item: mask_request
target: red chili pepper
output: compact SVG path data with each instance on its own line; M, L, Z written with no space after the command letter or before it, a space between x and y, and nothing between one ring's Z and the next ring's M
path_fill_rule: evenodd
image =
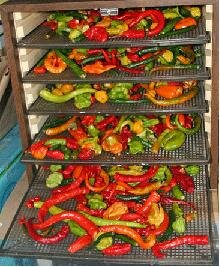
M121 181L129 183L136 182L140 182L148 180L155 176L155 175L157 172L159 167L157 166L151 166L144 174L140 175L126 175L117 173L114 175L114 179L118 181Z
M170 168L173 175L176 180L177 184L181 187L181 189L189 193L193 193L195 189L195 185L193 179L190 175L186 174L184 168L178 167L179 166L175 166Z
M86 247L92 243L92 239L90 235L86 234L88 235L85 235L80 237L69 246L68 250L70 253L74 253Z
M104 209L100 209L94 210L96 209L89 209L88 206L87 208L85 204L81 203L80 203L78 204L77 204L76 208L77 212L79 209L79 211L83 211L87 213L88 213L93 216L102 217L105 210Z
M142 88L141 84L135 84L130 90L130 92L135 93L137 93L140 88Z
M94 177L99 176L99 175L101 171L101 166L94 166L90 165L92 166L87 166L85 167L86 169L87 174L88 172L88 177Z
M143 95L141 94L135 94L131 96L130 95L130 100L138 101L138 100L142 99Z
M108 203L113 203L117 200L115 196L116 196L117 193L116 188L117 185L114 183L110 183L107 187L107 188L102 191L101 194L102 195L104 199L108 201Z
M126 31L121 34L120 36L128 38L133 38L135 39L138 38L136 39L140 38L144 38L146 34L145 30L139 29L140 30L136 29L130 29Z
M168 192L177 184L175 176L174 178L173 176L169 184L165 186L163 186L159 189L162 190L165 192Z
M102 50L104 49L100 49L94 48L96 49L91 49L87 50L87 53L90 55L99 54L97 53L102 53Z
M165 254L160 251L172 248L178 246L185 245L206 245L209 243L207 235L184 235L186 236L182 236L176 237L170 240L165 241L160 243L156 243L152 248L152 251L155 257L160 258L166 257L165 256Z
M54 20L49 20L51 21L46 21L42 23L42 25L48 27L52 30L56 30L58 26L58 22Z
M102 253L105 255L115 256L128 254L131 250L132 248L131 244L127 243L122 243L124 244L118 243L116 243L102 250Z
M48 219L40 223L37 223L33 224L33 228L36 230L41 230L47 228L56 223L67 219L72 220L79 224L81 227L85 229L92 238L94 238L98 231L98 227L91 221L79 213L74 211L64 211L64 212L54 215Z
M64 153L62 151L58 150L47 150L46 156L49 158L61 160L65 159L64 158Z
M130 127L124 126L121 131L119 137L120 135L120 143L122 143L123 150L127 149L128 143L129 138L131 138L132 134L129 128Z
M149 127L158 137L164 130L165 128L165 126L162 122L160 123L159 123L153 126Z
M44 201L43 205L41 207L38 212L38 218L40 222L44 221L44 217L45 217L50 207L65 201L69 199L71 199L78 195L84 194L88 194L89 192L89 190L85 187L81 187L83 188L77 188L74 190L69 191L60 193L61 194L56 194L56 195L51 197Z
M129 58L132 62L136 62L140 61L141 58L139 57L140 56L134 53L128 52L127 54L128 60Z
M110 58L109 52L106 50L102 49L102 53L105 59L108 64L111 64L112 60Z
M152 57L153 55L153 53L146 53L148 54L144 54L141 58L140 60L143 61L141 60L145 60Z
M63 171L62 170L63 178L69 178L73 175L71 175L76 166L74 165L67 165Z
M100 130L100 131L104 131L109 125L112 125L113 127L117 125L118 121L117 117L115 116L109 116L105 118L101 121L96 124L96 128Z
M139 12L126 12L120 15L110 17L114 20L125 20L130 18L134 18L138 13L139 15Z
M145 217L147 216L153 202L154 203L158 203L160 199L160 195L155 191L152 191L148 197L145 201L143 205L142 209L139 210L140 214L143 214L141 215Z
M167 204L167 205L175 203L182 205L189 206L195 209L195 207L193 203L184 201L183 200L179 200L175 198L165 196L161 196L161 200L160 200L162 204Z
M36 143L32 144L28 150L35 159L44 159L46 157L48 149L48 147L44 145L44 142L46 141L39 141Z
M185 122L184 127L187 128L192 128L193 124L193 118L191 116L187 115L185 115Z
M73 20L70 20L67 24L68 27L72 29L75 29L79 24L79 20L75 19L71 19Z
M118 50L114 49L110 52L111 58L111 60L110 64L118 66L119 65L119 61L117 57L117 51Z
M82 140L83 139L87 138L87 135L84 130L80 127L78 127L78 128L74 130L72 129L68 129L69 132L71 136L72 136L78 141Z
M25 206L28 208L33 208L34 206L34 202L36 202L40 201L40 196L36 196L34 197L29 199L25 202Z
M30 218L28 221L24 219L23 219L19 222L22 224L24 224L28 232L28 233L31 238L39 243L44 244L55 244L59 242L65 238L66 238L69 233L69 226L67 225L62 226L62 228L54 235L49 237L45 237L38 234L34 228Z
M108 40L108 33L104 27L98 26L94 26L90 27L85 33L84 31L84 34L89 40L94 41L104 42Z
M36 74L43 74L47 72L47 69L43 66L36 66L35 68L34 66L33 72Z
M120 220L131 221L136 221L141 223L145 223L146 222L144 217L137 213L125 213L127 214L123 214L120 218Z
M87 160L92 159L95 155L95 151L91 149L83 148L82 148L78 155L78 158L82 160Z
M143 74L146 72L142 69L132 68L122 67L124 66L118 66L117 69L121 71L127 72L133 74Z
M67 142L66 144L67 148L68 148L72 150L77 150L79 147L77 140L75 138L71 138L67 137L65 138Z
M85 126L89 126L89 125L93 124L96 118L96 116L88 115L85 116L84 115L81 121L81 124Z

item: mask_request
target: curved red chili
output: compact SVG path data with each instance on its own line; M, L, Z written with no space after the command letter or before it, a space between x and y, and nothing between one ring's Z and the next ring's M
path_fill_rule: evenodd
M145 201L142 208L139 212L143 215L141 216L145 216L146 217L148 213L149 209L150 210L152 203L156 203L159 202L160 198L160 196L156 191L152 191L148 197Z
M98 231L98 227L91 221L79 213L74 211L64 211L64 212L54 215L48 219L42 222L33 224L33 228L36 230L41 230L46 228L60 221L62 221L68 219L72 220L79 224L81 227L85 229L92 238L96 235Z
M84 248L92 243L92 239L90 235L86 234L88 235L85 235L81 237L80 237L76 240L69 246L68 250L70 253L74 253Z
M160 258L166 257L165 256L165 254L160 251L172 248L178 246L186 244L189 245L207 245L208 243L208 236L206 235L184 235L186 236L182 236L174 238L170 240L165 241L160 243L155 244L152 248L152 251L155 257Z
M21 223L24 224L27 229L28 233L31 238L39 243L46 244L54 244L59 242L65 238L69 233L69 226L67 225L62 226L62 227L55 235L47 237L39 235L35 230L30 218L27 222L27 220L23 219Z
M127 243L117 243L113 244L113 245L102 250L102 252L104 255L108 255L115 256L128 254L131 250L132 248L131 244Z

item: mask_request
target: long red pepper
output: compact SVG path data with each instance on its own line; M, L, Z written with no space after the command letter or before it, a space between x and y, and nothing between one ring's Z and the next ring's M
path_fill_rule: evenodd
M68 219L72 220L79 224L81 227L85 229L92 238L94 238L98 231L98 227L91 221L79 213L74 211L67 211L54 215L48 219L42 222L33 224L33 228L36 230L41 230L46 228L60 221L62 221Z
M86 234L88 235L85 235L81 237L80 237L76 240L69 246L68 250L70 253L74 253L84 248L92 243L92 239L90 235Z
M154 177L157 172L159 167L157 166L151 166L144 174L140 175L127 175L116 173L114 176L114 178L115 180L129 183L134 182L142 182L150 179Z
M83 187L81 188L77 188L73 191L69 191L58 194L49 198L45 201L40 209L39 208L38 214L38 218L40 222L42 222L48 211L50 207L51 207L57 204L65 201L69 199L73 198L78 195L85 194L89 193L89 189L85 188L87 187Z
M162 204L167 204L167 205L175 203L182 205L189 206L195 209L195 205L193 203L177 199L172 197L163 196L162 195L160 200Z
M106 248L102 250L102 253L105 255L115 256L128 254L131 250L132 248L131 244L127 243L122 243L124 244L118 243L116 243L112 245L111 246Z
M105 210L103 209L96 209L98 210L93 209L89 209L85 204L81 203L80 203L78 204L77 204L76 208L77 212L79 209L79 211L83 211L90 214L90 215L98 217L102 217Z
M31 220L32 219L27 220L25 219L21 219L20 222L20 224L24 224L28 232L28 233L31 238L39 243L46 244L55 244L59 242L65 238L69 233L69 226L67 225L62 226L62 227L57 233L52 236L47 237L39 235L34 228L32 223Z
M136 221L144 224L146 221L144 217L137 213L125 213L127 214L123 214L120 218L120 220L129 221Z
M209 241L208 240L208 236L206 235L186 235L184 236L180 236L160 243L156 243L152 248L152 251L155 257L160 258L166 257L165 256L165 254L160 251L172 248L178 246L186 244L189 245L207 245Z
M145 201L142 208L139 212L143 215L142 216L146 217L147 216L152 204L152 203L156 203L159 202L160 198L160 196L156 191L152 191L149 196Z
M115 124L118 122L118 118L117 120L116 116L109 116L103 119L103 120L96 124L96 128L102 131L103 129L104 131L106 127L110 125L108 124L114 124L116 126Z
M132 69L130 68L125 67L121 66L118 66L117 69L121 71L127 72L133 74L143 74L146 72L142 69L139 69L135 68L137 69L133 68Z
M64 153L62 151L58 150L47 150L46 156L53 159L63 160L64 158Z

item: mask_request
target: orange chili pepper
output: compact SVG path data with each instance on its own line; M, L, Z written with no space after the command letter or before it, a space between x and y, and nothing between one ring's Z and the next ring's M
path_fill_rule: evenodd
M77 179L79 178L82 172L83 168L83 166L80 165L76 166L76 167L73 171L73 172L72 176Z
M76 118L76 116L74 116L71 118L63 124L59 126L53 128L49 128L45 131L46 135L49 135L50 136L59 134L65 131L70 127L73 122L75 122Z
M105 184L104 186L96 187L90 185L89 178L87 175L85 178L85 183L87 188L94 192L100 192L104 190L109 184L109 175L102 169L99 175L104 180Z
M121 153L121 152L123 148L122 144L119 142L118 137L116 134L113 134L104 139L102 143L101 144L101 145L103 149L103 150L108 151L114 154L118 154Z
M183 127L185 124L185 118L184 114L178 114L178 120Z
M197 25L197 21L193 18L191 17L188 17L184 18L176 23L174 28L176 29L174 30L179 30L184 28L192 26L196 26Z
M128 208L126 204L120 201L116 201L118 202L115 202L104 211L103 216L104 219L116 220L120 219L120 217L124 214L128 213Z
M178 128L177 127L172 125L171 122L170 117L172 116L170 115L166 115L165 123L167 128L172 129Z
M160 96L165 98L166 99L171 99L176 97L180 97L178 96L182 95L183 90L182 86L172 85L162 85L160 86L155 88L156 93Z
M150 191L155 191L159 189L162 185L161 182L155 182L153 183L152 183L146 186L146 187L141 188L139 187L138 189L138 187L128 191L128 192L133 194L136 195L142 195L152 192Z
M114 68L116 68L116 65L103 65L103 63L99 60L92 64L89 64L85 66L82 68L86 73L95 74L100 74Z

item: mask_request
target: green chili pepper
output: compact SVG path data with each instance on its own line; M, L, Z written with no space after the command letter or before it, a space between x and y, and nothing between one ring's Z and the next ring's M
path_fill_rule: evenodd
M165 130L164 130L153 144L151 148L151 151L154 153L158 153L161 146L163 138L167 135L165 134L167 134L171 132L171 130L167 129Z
M87 93L95 93L95 91L97 90L88 88L78 89L67 94L59 96L57 95L52 94L49 90L45 88L46 89L44 89L40 91L40 95L44 100L55 103L62 103L66 102L75 97L82 94Z
M48 146L63 145L65 146L66 144L66 139L62 138L54 138L47 140L45 143L46 147L48 144Z
M184 194L183 193L180 189L178 185L174 185L176 186L172 187L172 193L173 197L178 198L176 199L184 200L185 198Z
M88 129L88 134L93 137L99 136L100 132L92 123L91 125L89 125L87 129Z
M196 26L192 26L178 30L168 32L160 36L163 37L167 37L173 35L181 34L189 31L196 28Z
M56 54L68 65L75 74L81 78L85 78L86 77L86 73L72 60L65 56L60 50L56 49L55 50Z
M94 239L93 245L96 246L103 238L110 237L114 237L115 235L115 233L111 232L107 232L99 235L98 236L96 239L95 241Z
M127 236L119 234L115 234L115 238L119 239L127 243L129 243L133 246L136 246L136 242L132 239Z
M98 250L102 250L112 245L113 243L113 239L110 235L109 237L102 237L98 244L97 243L96 247Z
M67 185L73 182L75 180L72 178L67 178L63 179L60 185L61 186Z
M135 68L141 65L145 65L150 63L148 62L151 62L155 60L158 56L159 55L153 55L153 56L147 59L140 61L132 63L126 66L129 68Z
M172 130L171 132L166 134L163 138L161 144L162 148L166 150L171 151L177 149L182 146L185 141L186 137L186 136L182 131L178 130Z
M59 126L63 124L71 118L73 116L67 116L69 117L61 118L57 118L57 117L55 118L50 122L45 123L43 127L43 130L45 130L49 128L53 128ZM44 89L42 90L46 90L48 89Z
M169 226L165 232L166 233L164 233L161 235L157 237L157 241L160 242L162 242L169 239L173 233L173 229L172 225L173 223L176 219L176 218L175 214L173 210L170 210L169 213Z
M80 19L78 20L83 19L85 20L88 19L88 16L84 14L77 11L69 11L65 13L67 17L68 16L71 16L76 19Z
M151 61L145 65L145 69L146 71L150 71L153 67L154 66L154 62L152 61Z
M116 195L116 198L121 200L128 201L134 201L138 202L149 196L149 194L141 195L122 195L118 194L120 195Z
M148 47L150 48L145 48L138 51L137 53L139 56L143 56L145 54L153 52L156 52L162 48L160 47Z
M97 56L92 56L85 59L81 62L81 65L85 65L89 63L93 62L97 60L104 59L104 56L102 55L95 55Z
M189 10L183 6L180 8L180 14L184 17L190 17L191 15L190 10Z
M80 213L82 214L94 223L99 226L110 225L122 225L134 228L145 228L146 226L146 225L135 222L126 221L114 220L103 219L98 217L93 216L87 213L81 211Z
M171 20L171 21L167 23L163 30L162 30L158 36L163 36L169 32L172 31L176 23L177 22L183 18L178 17Z
M202 121L201 117L198 115L194 116L194 126L193 128L189 128L189 129L182 126L179 121L178 119L178 115L176 115L175 120L176 126L177 124L178 129L185 133L185 134L190 135L194 134L199 131Z
M86 234L86 231L82 228L75 222L67 219L68 220L64 220L64 222L65 222L69 225L71 233L73 233L73 234L78 236L82 236ZM50 214L54 215L58 214L62 212L64 212L66 211L58 207L54 206L50 207L49 210ZM44 203L40 201L38 202L34 202L34 207L40 209L43 204Z

